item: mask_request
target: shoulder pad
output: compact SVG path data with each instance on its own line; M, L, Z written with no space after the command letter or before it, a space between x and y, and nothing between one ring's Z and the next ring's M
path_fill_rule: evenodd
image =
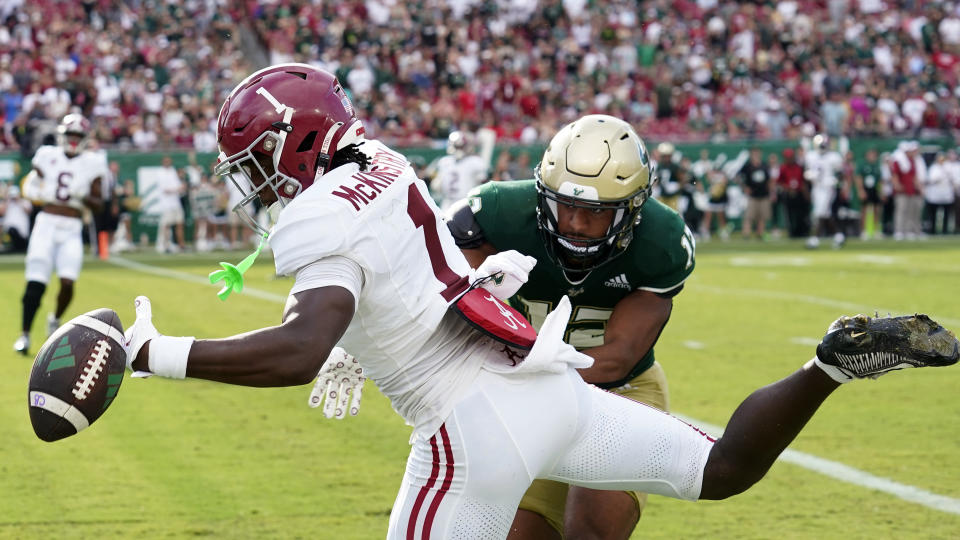
M56 156L56 151L60 148L55 146L45 145L39 147L34 154L32 161L35 164L43 160L52 158Z
M457 246L462 249L472 249L477 248L484 243L485 239L483 232L479 224L476 220L468 198L457 202L448 211L447 226L454 239Z
M269 237L269 242L274 255L276 270L278 275L289 275L304 266L330 255L341 254L345 241L342 234L333 233L342 227L337 227L340 220L337 207L318 201L312 201L306 196L302 200L300 196L283 209ZM326 234L321 234L317 231L331 231Z

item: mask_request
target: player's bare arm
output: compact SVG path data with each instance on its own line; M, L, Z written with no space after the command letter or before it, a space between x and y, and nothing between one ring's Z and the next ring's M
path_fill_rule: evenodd
M342 336L354 314L354 296L342 287L331 286L306 290L289 296L280 325L220 339L197 339L190 349L186 369L186 376L245 386L262 387L293 386L312 382L333 348ZM150 340L140 350L132 366L136 371L151 371L149 363Z
M101 196L102 177L97 177L92 181L89 192L82 198L83 204L96 213L103 209L103 200Z
M594 358L595 362L591 367L578 370L585 381L592 383L604 383L623 379L649 351L655 344L672 311L672 299L663 297L649 291L637 290L628 295L617 303L606 326L603 345L580 351Z
M498 251L490 242L483 242L478 248L469 249L461 248L461 251L464 255L472 268L478 268L487 257L498 252Z

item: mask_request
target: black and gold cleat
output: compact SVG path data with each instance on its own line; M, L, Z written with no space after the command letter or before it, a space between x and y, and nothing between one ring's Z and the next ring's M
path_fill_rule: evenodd
M960 344L954 334L923 314L894 317L870 317L862 314L851 317L841 317L831 325L816 351L818 359L825 364L834 366L851 378L875 378L890 371L908 368L925 367L940 367L955 364L960 358Z

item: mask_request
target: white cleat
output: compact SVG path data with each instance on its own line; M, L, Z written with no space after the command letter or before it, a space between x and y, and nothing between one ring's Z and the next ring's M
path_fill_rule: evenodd
M54 333L60 327L60 323L59 319L54 316L54 314L50 313L47 318L47 335L48 337Z
M28 354L30 346L30 340L28 335L22 335L18 337L13 346L14 350L22 355L26 356Z

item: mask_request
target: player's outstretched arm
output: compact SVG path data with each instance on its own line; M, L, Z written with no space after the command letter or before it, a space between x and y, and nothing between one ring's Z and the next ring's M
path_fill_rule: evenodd
M654 346L669 318L672 310L672 298L667 298L645 290L636 290L625 297L616 304L605 329L603 345L580 351L594 358L595 362L591 367L579 371L586 382L599 384L623 379L650 350Z
M289 296L281 325L261 329L226 338L195 340L187 349L185 376L245 386L268 387L301 385L312 382L333 348L344 333L354 313L354 296L342 287L331 286L306 290ZM182 353L182 339L159 336L149 340L137 351L132 351L136 356L131 365L134 370L162 374L165 365L182 361L175 356Z

